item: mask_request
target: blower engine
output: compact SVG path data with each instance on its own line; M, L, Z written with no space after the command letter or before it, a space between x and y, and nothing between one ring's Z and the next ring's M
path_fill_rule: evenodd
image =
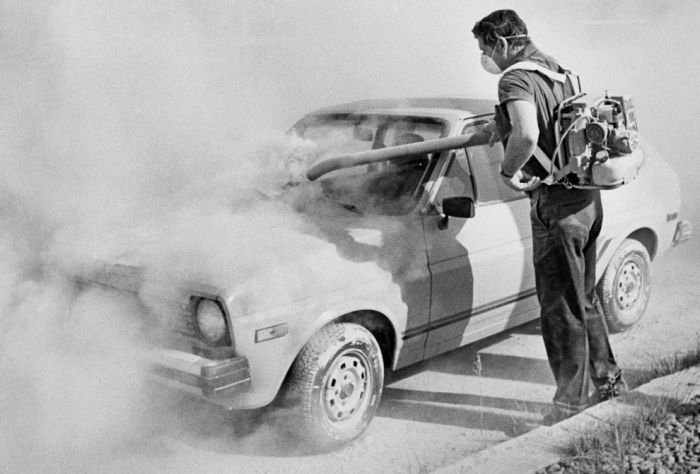
M584 94L580 94L564 101L558 108L555 134L557 145L552 161L559 170L555 175L557 181L569 186L579 188L612 189L635 179L644 160L643 153L638 144L638 130L634 107L631 98L627 96L606 96L590 104L578 101Z

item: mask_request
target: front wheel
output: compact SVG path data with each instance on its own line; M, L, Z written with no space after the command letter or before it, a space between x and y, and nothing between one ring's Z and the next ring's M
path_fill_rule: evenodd
M627 330L640 320L647 306L651 290L651 261L646 247L637 240L626 239L616 251L606 269L597 287L603 310L611 332L621 332Z
M366 430L377 409L383 388L384 368L381 351L377 342L370 332L362 326L351 323L336 323L324 327L304 346L293 365L288 383L286 399L294 406L294 423L291 428L300 436L309 441L312 446L325 449L357 438Z

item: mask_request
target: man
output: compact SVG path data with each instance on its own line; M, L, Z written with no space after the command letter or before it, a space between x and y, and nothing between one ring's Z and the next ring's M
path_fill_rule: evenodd
M482 65L489 73L502 74L498 87L497 123L508 123L509 133L498 127L506 151L500 172L505 185L528 194L531 200L531 219L537 294L540 303L542 333L550 365L557 384L553 409L545 418L545 423L552 424L581 411L591 404L617 396L626 388L609 343L607 330L595 291L596 240L601 228L603 216L599 190L570 189L558 184L544 184L549 172L532 157L538 145L550 159L555 151L554 112L561 101L573 95L574 87L570 79L561 80L564 69L552 58L541 52L530 40L526 25L513 10L497 10L477 22L472 30L482 53ZM523 69L514 65L525 61L538 67ZM590 381L596 388L589 398Z

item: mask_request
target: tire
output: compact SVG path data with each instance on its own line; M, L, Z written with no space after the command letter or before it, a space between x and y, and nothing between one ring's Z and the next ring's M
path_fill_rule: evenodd
M293 407L292 425L288 427L298 439L303 439L305 444L315 449L329 449L359 437L367 428L377 409L383 389L384 367L380 347L370 332L360 325L349 323L334 323L323 328L305 345L293 364L286 388L285 405Z
M642 317L647 306L651 291L651 261L646 247L637 240L625 239L616 251L606 269L597 287L599 296L610 332L623 332L635 325Z

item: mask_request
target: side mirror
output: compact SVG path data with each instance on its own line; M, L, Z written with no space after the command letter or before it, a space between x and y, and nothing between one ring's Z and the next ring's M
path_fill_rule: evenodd
M448 217L471 218L475 216L475 205L473 199L468 197L447 197L442 202L442 211L444 215Z

